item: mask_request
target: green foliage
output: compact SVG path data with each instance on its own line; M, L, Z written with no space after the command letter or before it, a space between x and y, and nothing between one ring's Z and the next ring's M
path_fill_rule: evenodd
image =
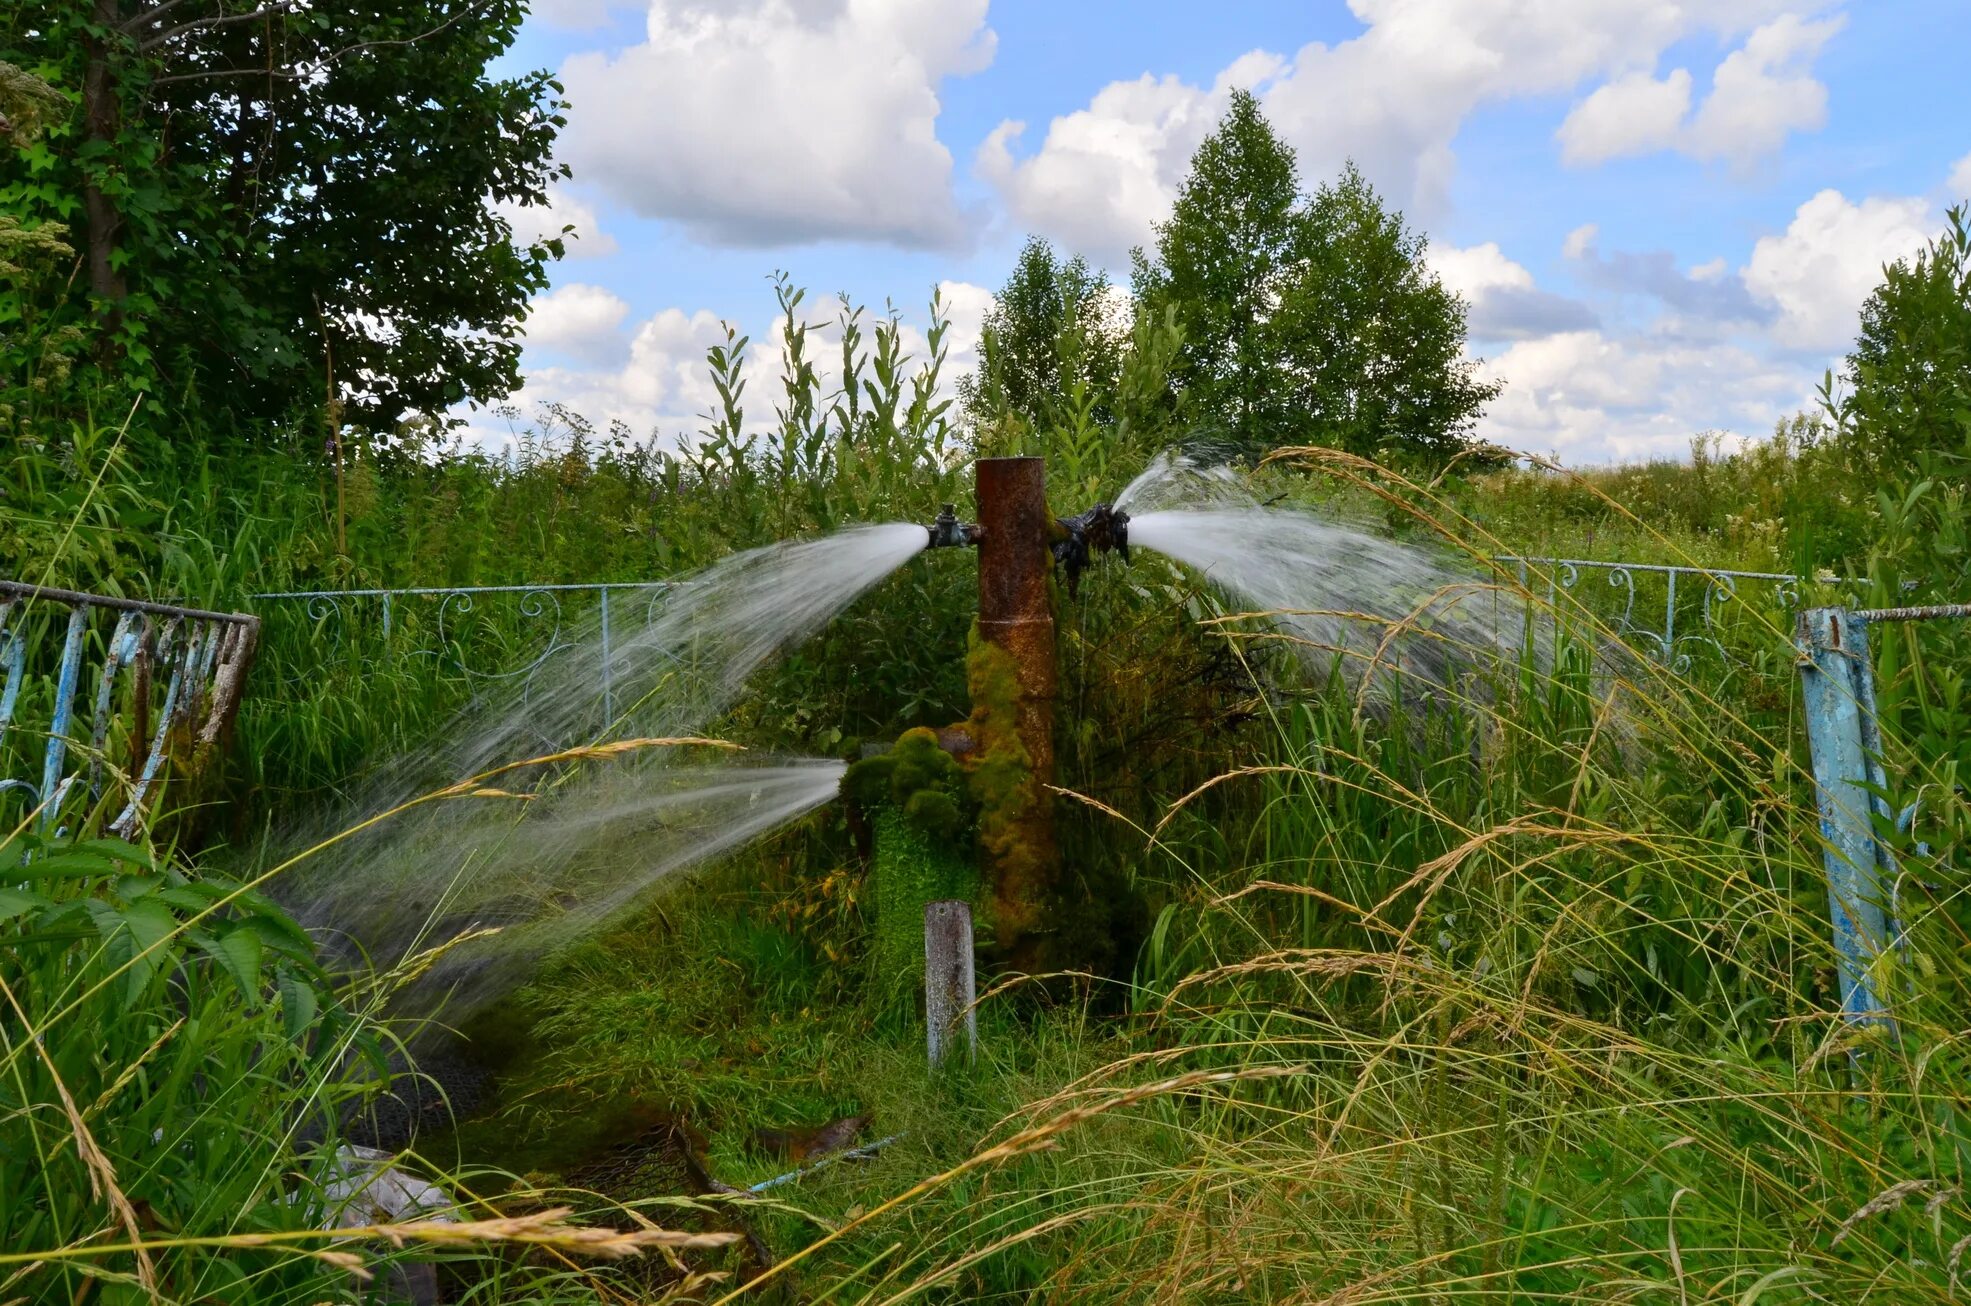
M499 79L486 71L510 46L526 8L517 0L475 5L463 13L442 2L263 6L217 0L184 5L153 0L61 0L0 40L0 56L57 88L64 113L40 100L41 129L0 152L0 203L26 231L65 227L80 262L41 257L15 282L25 319L54 325L5 346L7 383L18 388L23 371L45 376L49 329L88 325L99 334L97 383L198 413L207 426L257 437L330 398L338 413L385 434L405 415L440 413L465 398L496 399L518 385L519 322L562 238L519 249L493 204L544 204L549 180L566 172L549 160L560 119L559 87L544 72ZM80 397L61 393L43 402L72 415Z
M1464 447L1475 420L1499 387L1476 378L1474 363L1464 358L1465 305L1441 285L1424 263L1425 241L1387 208L1353 165L1303 203L1293 154L1273 132L1250 93L1240 91L1216 131L1200 147L1169 219L1159 227L1155 257L1136 252L1134 279L1137 298L1152 313L1173 307L1185 339L1173 378L1199 419L1217 423L1236 447L1252 453L1284 445L1326 444L1366 456L1405 456L1440 465Z
M1031 432L1071 423L1068 409L1085 404L1087 421L1112 424L1125 339L1109 301L1113 290L1104 272L1091 269L1080 255L1061 261L1045 239L1030 235L1006 282L983 318L978 371L960 382L966 418L979 429L1014 416Z
M1851 393L1834 411L1857 465L1877 481L1908 474L1947 474L1953 464L1958 483L1971 483L1971 224L1971 206L1961 205L1949 211L1947 230L1912 259L1902 259L1886 267L1884 280L1862 307L1860 333L1843 371Z
M241 1302L313 1302L338 1292L344 1273L290 1248L256 1253L194 1244L201 1237L308 1230L322 1219L327 1156L303 1142L353 1094L352 1063L379 1056L375 1033L329 990L306 933L260 895L213 875L195 875L130 845L107 840L52 844L18 833L0 844L0 987L7 1005L0 1056L0 1247L9 1253L53 1252L90 1239L122 1244L137 1236L163 1240L149 1256L158 1286L172 1300L222 1297ZM36 1300L71 1300L95 1288L118 1300L140 1272L136 1255L126 1251L45 1265L9 1282ZM135 1215L120 1221L105 1197Z

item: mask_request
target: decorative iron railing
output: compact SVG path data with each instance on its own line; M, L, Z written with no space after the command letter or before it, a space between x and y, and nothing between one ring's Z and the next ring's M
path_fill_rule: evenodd
M1693 650L1703 649L1725 658L1725 647L1719 637L1728 605L1741 601L1740 583L1770 587L1766 599L1776 615L1790 614L1799 602L1803 578L1791 574L1703 568L1699 567L1508 555L1493 559L1496 565L1513 567L1521 584L1535 590L1543 578L1550 607L1562 593L1571 592L1598 613L1619 604L1619 611L1607 611L1605 617L1617 637L1636 646L1662 664L1680 673L1691 670ZM1578 588L1584 571L1604 573L1610 591L1608 604L1589 602L1590 594ZM1659 586L1663 597L1659 620L1652 601ZM1776 633L1789 629L1789 619L1774 622ZM1651 609L1647 618L1638 614L1639 600Z
M615 719L614 697L624 635L635 625L653 621L666 594L680 582L639 582L513 585L269 592L250 595L271 619L284 605L283 624L297 615L306 623L305 633L327 656L339 652L369 665L392 658L435 659L478 690L513 684L524 694L539 675L572 659L587 659L593 671L603 722ZM306 669L289 672L289 681L301 680L310 673Z
M124 803L106 828L127 838L132 833L169 757L184 744L193 760L220 741L236 710L260 629L257 617L0 581L0 812L0 825L18 825L20 803L42 831L60 831L65 813L93 809L107 796L106 779L114 769L128 780ZM110 755L119 748L127 753L126 765L117 766ZM84 697L84 687L93 679L94 693Z

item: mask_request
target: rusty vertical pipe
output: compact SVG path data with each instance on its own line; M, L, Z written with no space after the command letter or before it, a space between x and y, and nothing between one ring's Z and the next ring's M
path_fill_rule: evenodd
M1003 812L985 814L986 848L992 871L996 935L1014 958L1027 951L1021 947L1047 920L1047 899L1053 894L1056 856L1049 785L1054 777L1055 628L1049 588L1052 521L1046 502L1044 462L1036 457L982 458L976 464L977 507L983 538L979 545L979 636L1007 656L998 662L1011 675L1012 727L1025 754L1027 777ZM974 712L988 710L987 696L974 684Z

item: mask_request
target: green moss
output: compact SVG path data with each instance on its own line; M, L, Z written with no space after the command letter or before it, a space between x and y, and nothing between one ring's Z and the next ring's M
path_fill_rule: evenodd
M841 783L841 793L844 801L858 808L873 808L889 800L896 758L887 753L863 759L849 766Z
M975 625L968 644L967 674L974 710L967 724L974 743L968 775L970 793L978 808L979 841L986 854L991 878L990 922L1002 948L1011 949L1041 926L1049 909L1048 891L1054 851L1032 818L1049 797L1035 782L1032 758L1019 732L1020 695L1017 665L1008 652L981 638Z
M889 806L901 811L925 835L948 840L961 838L972 826L973 808L963 767L939 745L936 733L926 727L908 730L888 752L854 763L845 774L840 788L845 800L868 813Z

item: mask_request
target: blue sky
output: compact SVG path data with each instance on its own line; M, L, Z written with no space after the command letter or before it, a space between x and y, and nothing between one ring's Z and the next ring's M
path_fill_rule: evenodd
M1163 217L1189 155L1237 88L1251 89L1298 156L1309 189L1352 158L1430 240L1433 267L1471 303L1472 354L1507 386L1481 433L1506 445L1584 464L1684 452L1700 430L1756 437L1803 404L1853 335L1855 311L1884 261L1909 252L1971 191L1971 125L1954 93L1971 16L1966 0L1419 0L1017 3L1006 0L539 0L509 63L558 70L572 104L560 156L576 171L551 208L514 215L520 232L572 223L581 237L530 320L522 410L550 401L671 438L692 431L710 399L701 356L729 322L754 340L754 365L774 366L772 270L791 272L820 319L836 290L875 307L893 300L916 332L937 286L952 317L953 365L968 366L979 319L1028 231L1126 274L1126 252Z

